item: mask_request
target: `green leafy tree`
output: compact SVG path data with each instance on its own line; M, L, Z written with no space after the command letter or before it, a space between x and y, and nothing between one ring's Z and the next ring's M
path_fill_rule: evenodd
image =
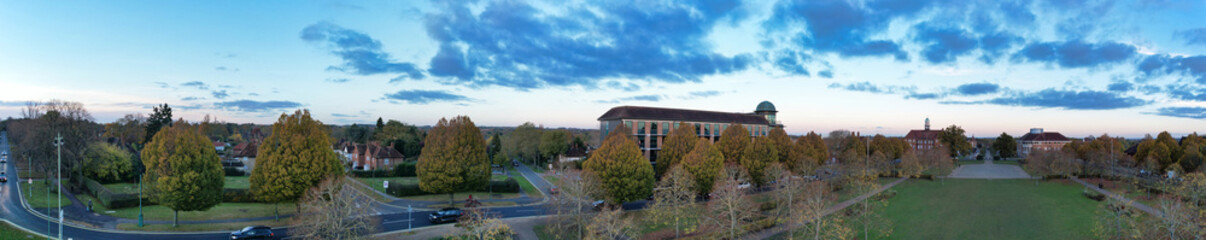
M346 131L345 135L349 138L350 141L357 143L366 143L369 139L369 134L368 129L362 126L356 124L352 124L351 126L344 130Z
M1136 147L1136 152L1134 156L1137 166L1147 165L1148 156L1156 144L1154 139L1148 134Z
M393 144L394 148L408 158L420 155L422 146L423 132L413 125L406 124L396 120L388 120L383 127L377 129L373 137L377 141Z
M222 190L225 179L220 160L210 142L186 122L181 121L158 131L142 152L142 160L146 168L144 181L150 193L151 200L174 211L173 226L178 225L178 211L203 211L219 204L222 199Z
M495 132L488 140L487 147L487 154L492 160L502 151L501 136L499 133ZM500 163L495 163L498 164Z
M161 128L171 126L172 122L172 109L165 103L160 106L153 107L153 112L147 120L146 128L145 132L146 136L142 141L151 141L153 138Z
M423 149L416 167L420 189L426 192L441 194L445 193L449 194L449 205L453 202L454 192L476 189L487 184L490 176L490 169L489 162L486 156L485 143L481 133L469 117L465 116L459 116L448 120L442 118L427 136Z
M645 198L651 195L655 180L653 168L644 157L632 138L622 124L615 129L584 164L584 168L597 176L604 189L606 199L611 203L617 204Z
M762 186L769 181L765 174L765 169L778 158L779 154L772 139L762 137L760 138L754 138L754 142L747 146L740 159L739 164L746 169L753 183L758 186Z
M743 125L732 123L723 131L719 141L717 144L724 156L726 163L737 163L741 158L742 153L743 153L748 145L751 144L750 133Z
M661 150L658 155L656 165L656 176L663 176L666 171L674 166L679 164L687 154L694 150L697 144L699 139L692 128L685 123L677 123L678 127L671 130L668 136L664 139L664 143Z
M129 172L133 170L133 164L129 153L117 146L102 142L92 142L85 150L84 157L83 170L85 176L103 183L109 183L121 181Z
M1017 143L1015 139L1010 135L1004 132L996 138L994 142L992 143L991 148L995 151L997 156L1004 158L1016 157L1017 153Z
M1201 165L1204 157L1199 146L1195 144L1191 144L1187 145L1182 156L1178 161L1180 165L1185 172L1192 172L1198 169Z
M952 125L944 129L939 135L939 140L941 144L947 148L952 157L957 157L971 152L972 147L965 135L965 131L960 126Z
M1171 159L1174 161L1180 158L1183 153L1182 148L1177 142L1177 140L1172 137L1171 134L1166 131L1163 131L1157 135L1156 142L1158 144L1163 145L1168 148ZM1172 162L1161 162L1162 166L1166 166Z
M539 149L542 156L546 159L555 159L562 154L563 154L568 150L570 141L572 137L570 132L566 130L549 130L542 133Z
M705 195L711 192L714 182L724 165L724 158L719 148L706 139L695 139L697 142L694 147L687 155L683 157L682 164L683 168L691 175L695 183L693 190L700 195Z
M330 149L331 146L326 127L319 121L312 119L309 110L297 110L291 115L282 113L277 122L272 125L272 133L258 146L256 163L250 178L250 189L255 199L263 202L276 203L298 200L305 192L325 179L343 173L337 154ZM296 206L300 209L300 201Z
M794 150L794 143L782 127L773 127L767 136L772 142L778 151L778 155L776 161L785 165L789 169L795 170L795 160L798 160L800 152Z
M1154 163L1158 164L1159 169L1162 170L1166 168L1174 162L1172 155L1172 150L1168 146L1168 145L1157 143L1148 154L1148 160L1154 160Z
M517 127L514 131L504 137L502 144L505 152L512 158L518 158L530 163L536 163L535 161L539 156L539 146L542 134L541 129L531 122L526 122Z
M828 149L824 139L819 134L810 131L807 135L796 141L796 146L795 148L802 152L804 158L814 161L813 165L819 166L824 164L830 157Z

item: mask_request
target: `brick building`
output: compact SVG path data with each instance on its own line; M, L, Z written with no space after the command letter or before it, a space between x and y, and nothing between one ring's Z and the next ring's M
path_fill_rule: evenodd
M605 139L608 134L618 126L623 124L624 128L630 130L642 152L650 161L655 161L665 138L672 129L679 127L689 127L694 129L697 136L714 142L718 141L723 130L731 126L745 127L753 137L766 136L773 127L783 127L781 123L776 120L777 111L772 103L764 101L757 105L754 113L740 113L682 109L633 106L619 106L611 109L598 118L600 122L601 137Z

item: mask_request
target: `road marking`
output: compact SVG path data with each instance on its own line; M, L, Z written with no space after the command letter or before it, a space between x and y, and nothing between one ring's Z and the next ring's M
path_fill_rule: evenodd
M521 209L519 210L515 210L518 212L537 211L542 211L538 209Z
M412 221L408 219L404 219L402 220L386 221L381 224L387 224L403 222L408 222Z

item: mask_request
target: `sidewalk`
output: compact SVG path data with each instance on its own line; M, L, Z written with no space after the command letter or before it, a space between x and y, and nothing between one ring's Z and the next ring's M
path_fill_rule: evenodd
M828 208L824 211L823 216L827 216L852 205L856 203L888 189L908 179L909 178L900 178L900 179L885 185L878 189L872 192L864 194L852 199L850 199ZM784 232L795 229L801 226L795 226L777 225L777 226L749 235L742 237L742 239L766 239Z
M1106 195L1116 200L1129 203L1129 205L1154 216L1159 217L1163 217L1163 215L1160 211L1153 208L1142 203L1128 199L1122 196L1109 191L1107 191L1098 187L1083 181L1073 175L1070 179L1083 185L1090 189Z

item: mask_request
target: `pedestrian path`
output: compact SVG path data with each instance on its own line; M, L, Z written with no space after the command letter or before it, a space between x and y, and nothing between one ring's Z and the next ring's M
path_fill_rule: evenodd
M1015 165L999 164L993 164L993 160L989 159L983 164L965 164L955 169L947 178L966 179L1028 179L1032 177L1024 171L1021 167Z
M1128 199L1122 196L1109 191L1105 190L1093 185L1083 181L1078 178L1074 176L1070 179L1083 185L1088 188L1103 194L1118 201L1129 203L1129 205L1154 216L1161 217L1163 216L1162 212L1144 204L1139 202Z
M864 194L852 199L847 200L826 209L822 214L822 216L827 216L877 194L886 190L904 181L908 180L908 178L902 177L902 178L887 184L872 192ZM767 239L778 234L801 227L803 225L797 225L789 226L785 224L781 224L766 230L761 231L741 238L744 239Z

